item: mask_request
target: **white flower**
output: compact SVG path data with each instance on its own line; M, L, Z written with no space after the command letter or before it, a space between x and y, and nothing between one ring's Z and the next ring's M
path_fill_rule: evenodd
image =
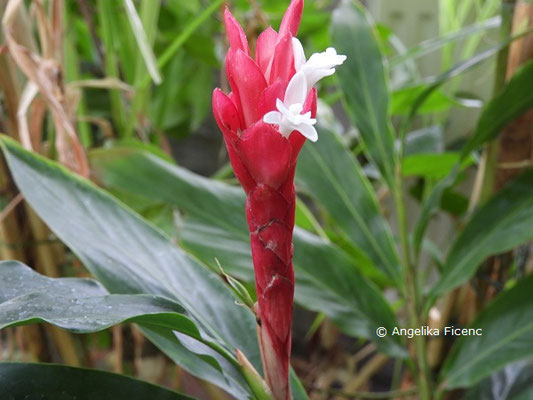
M265 114L262 120L266 123L278 125L280 133L286 138L295 130L299 132L308 139L314 142L319 138L316 130L313 125L316 123L316 119L311 118L311 111L301 115L303 107L308 92L308 88L305 76L303 72L297 72L292 78L287 87L283 101L278 98L276 102L276 107L279 111L272 111Z
M300 42L296 37L291 40L293 45L294 63L296 73L291 79L286 90L283 101L279 97L276 101L276 107L278 111L272 111L265 114L262 120L266 123L278 125L281 136L288 137L295 130L299 132L308 139L314 142L319 138L316 129L312 126L316 124L316 119L311 118L311 111L301 115L304 104L308 93L317 82L324 77L332 75L335 71L335 67L340 65L346 60L346 56L342 55L338 55L335 49L331 47L324 52L314 54L307 60L302 46Z
M294 57L294 65L297 72L302 71L306 78L308 88L310 89L322 78L332 75L335 71L335 67L343 64L346 59L346 55L338 55L335 49L331 47L327 48L325 52L315 53L306 61L304 50L300 41L296 38L292 38L293 51Z

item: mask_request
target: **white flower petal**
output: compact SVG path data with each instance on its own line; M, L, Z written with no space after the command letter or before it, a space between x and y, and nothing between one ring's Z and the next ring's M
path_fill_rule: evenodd
M280 112L276 111L273 111L266 113L263 118L263 122L271 124L275 124L278 125L281 123L282 119L282 115Z
M316 142L318 139L318 134L314 126L306 124L301 124L296 127L296 128L300 133L308 139L313 142Z
M309 67L305 66L301 69L305 74L306 78L306 82L308 87L312 87L319 81L325 77L329 76L334 74L335 70L335 69L332 68L328 69L313 69Z
M304 104L308 91L308 89L305 75L301 70L292 77L287 87L284 98L283 103L287 106L298 103Z
M294 60L294 66L296 71L299 71L302 66L303 65L304 65L306 61L305 54L303 47L300 41L295 37L294 38L293 36L292 41Z
M320 53L315 53L298 69L305 74L308 89L311 89L318 81L327 76L332 75L335 71L335 67L341 65L346 60L346 56L342 55L338 55L335 49L331 47Z

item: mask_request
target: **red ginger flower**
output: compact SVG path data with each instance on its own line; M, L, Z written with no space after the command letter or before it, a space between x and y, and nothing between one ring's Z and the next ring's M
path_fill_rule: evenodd
M258 302L256 312L258 319L258 334L266 382L276 400L290 400L289 373L291 342L291 327L294 284L292 233L294 226L295 198L294 178L297 156L306 139L317 141L317 133L314 127L317 102L316 90L312 86L320 79L333 73L335 66L342 64L346 56L337 55L333 48L313 55L306 61L303 49L296 36L302 15L303 0L293 0L284 16L278 34L270 27L260 34L256 42L255 60L251 58L245 32L227 8L224 17L230 47L226 56L226 73L232 91L228 96L217 88L213 94L213 109L216 120L223 134L232 167L247 195L246 212L249 227Z

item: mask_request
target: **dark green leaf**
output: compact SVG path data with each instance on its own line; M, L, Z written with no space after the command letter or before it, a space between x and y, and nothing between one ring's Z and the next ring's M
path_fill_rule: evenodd
M381 271L397 283L401 282L400 273L401 264L398 257L390 229L381 213L371 185L363 174L360 166L351 153L342 143L339 137L332 132L321 130L319 134L319 140L315 143L309 143L305 145L299 157L296 177L298 186L304 189L312 197L317 200L319 205L323 206L350 242L365 253Z
M186 396L152 384L121 375L96 370L70 367L51 364L0 363L0 398L7 400L31 399L48 400L142 400L150 399L155 400L193 400L193 397Z
M224 270L237 277L248 280L253 280L252 260L249 245L249 236L244 211L244 194L240 188L232 187L217 181L204 178L185 169L178 167L151 154L133 149L116 147L111 149L93 151L90 156L92 161L91 167L97 180L105 186L153 201L165 203L178 207L185 212L180 238L184 247L193 252L203 261L218 271L218 268L214 260L218 258Z
M347 112L353 123L358 129L372 159L378 165L382 175L388 183L392 185L394 166L394 135L389 118L389 96L383 58L372 27L364 10L360 5L356 5L349 1L343 1L339 7L334 11L332 18L332 41L338 53L346 55L347 59L343 65L338 68L338 79L345 98Z
M478 267L487 257L507 251L533 238L533 171L528 171L510 183L490 201L476 212L455 241L448 255L444 270L440 278L431 291L431 296L435 297L458 286L470 278L475 272Z
M503 293L487 306L469 328L482 329L482 335L460 337L456 343L444 365L441 374L443 388L448 389L471 386L509 363L528 358L533 356L533 298L531 294L533 290L533 274L520 281L512 288Z
M1 261L0 266L0 329L7 327L42 322L46 322L76 333L86 333L99 331L120 323L127 322L143 323L176 330L200 341L204 341L194 323L182 313L186 311L178 304L162 297L151 295L111 295L96 281L90 279L68 278L50 278L39 274L18 261Z

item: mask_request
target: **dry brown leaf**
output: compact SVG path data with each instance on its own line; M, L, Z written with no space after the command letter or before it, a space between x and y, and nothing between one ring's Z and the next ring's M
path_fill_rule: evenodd
M78 88L90 88L113 89L120 90L132 95L134 91L133 87L120 80L115 78L107 77L108 78L96 79L90 79L77 81L73 81L67 84L67 87Z
M6 8L2 23L2 28L11 57L26 76L31 81L37 86L41 95L47 104L52 114L56 130L56 145L60 161L66 166L84 176L89 176L89 168L86 156L70 118L66 104L62 82L61 64L55 59L42 57L17 42L13 35L13 25L17 10L23 5L22 0L10 0ZM54 22L59 25L54 28L60 29L57 14ZM33 4L37 4L36 9L39 10L40 1L36 0ZM60 3L56 0L54 3L58 2L54 7L60 7ZM57 8L54 14L58 13ZM46 31L47 27L42 29Z

